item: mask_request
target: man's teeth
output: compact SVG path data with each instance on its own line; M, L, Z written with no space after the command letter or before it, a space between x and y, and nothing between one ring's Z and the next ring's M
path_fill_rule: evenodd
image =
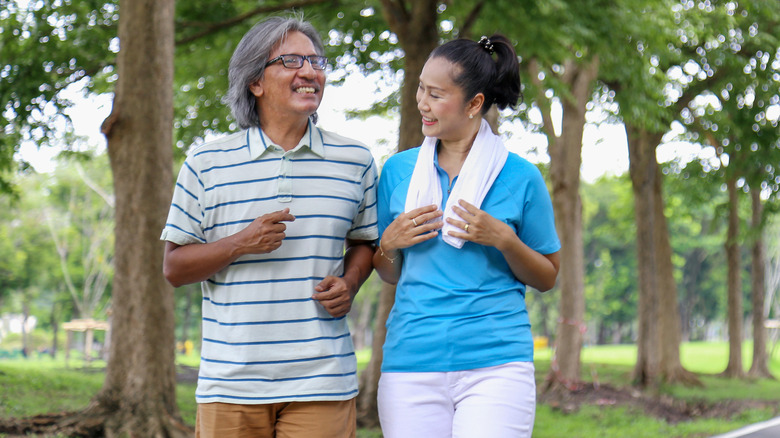
M315 89L312 87L300 87L295 90L297 93L306 94L311 94L315 93Z

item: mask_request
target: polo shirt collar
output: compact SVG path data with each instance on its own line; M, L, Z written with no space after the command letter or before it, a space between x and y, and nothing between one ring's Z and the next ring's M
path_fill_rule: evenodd
M319 128L314 125L309 118L307 125L307 129L298 144L293 150L298 150L302 148L309 148L315 154L321 157L325 157L325 150L323 142L323 136ZM269 150L270 146L274 145L270 138L263 132L261 128L258 127L254 128L250 128L247 133L247 141L249 145L250 154L252 159L257 159Z

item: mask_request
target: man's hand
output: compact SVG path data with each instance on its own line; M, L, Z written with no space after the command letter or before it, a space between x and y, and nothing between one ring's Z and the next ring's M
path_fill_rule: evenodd
M311 297L320 303L330 315L336 318L346 315L350 311L353 300L357 292L354 288L349 287L344 278L333 276L326 276L315 288L316 293Z
M257 218L244 229L236 234L237 239L242 247L241 253L246 254L260 254L269 253L279 248L285 236L285 232L287 227L283 222L291 222L295 220L295 217L289 213L289 208L266 214Z

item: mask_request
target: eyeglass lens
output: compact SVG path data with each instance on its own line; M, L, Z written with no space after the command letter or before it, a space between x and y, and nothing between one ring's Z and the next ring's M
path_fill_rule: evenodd
M325 69L327 62L327 57L312 55L307 56L288 54L290 55L281 55L280 57L285 67L290 68L301 68L303 65L305 59L309 61L313 69L321 70Z

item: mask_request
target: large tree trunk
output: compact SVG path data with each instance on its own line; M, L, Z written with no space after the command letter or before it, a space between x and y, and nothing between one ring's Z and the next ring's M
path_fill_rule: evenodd
M650 133L627 123L630 171L635 202L635 216L637 231L637 251L639 275L639 323L637 360L634 371L634 382L641 387L654 387L662 382L701 385L697 377L683 368L679 353L681 333L677 289L674 277L670 239L664 209L661 174L656 157L656 148L662 139L663 133Z
M586 105L590 100L594 82L598 73L598 59L586 65L579 65L572 60L565 62L563 79L571 91L571 97L561 99L563 110L561 138L555 136L549 106L543 111L544 127L547 134L554 208L557 229L562 243L561 251L559 315L559 322L555 341L553 362L547 380L546 397L555 397L580 386L581 360L580 356L584 331L584 251L582 233L582 203L580 195L580 177L582 138L585 123ZM537 77L538 66L532 61L532 77Z
M729 177L726 182L729 200L728 205L728 227L725 248L727 259L727 293L729 348L729 357L728 364L723 373L724 376L733 377L744 377L742 358L742 335L743 313L741 278L741 263L739 237L738 191L735 177Z
M400 100L400 127L398 152L420 145L423 138L421 130L422 124L416 100L416 95L419 76L430 52L438 45L437 18L438 0L418 0L414 2L409 2L393 0L382 0L382 9L383 15L392 32L398 36L399 42L404 52L404 80L401 87Z
M155 437L186 436L192 434L180 421L175 398L175 350L173 289L162 276L163 244L159 239L171 198L173 185L172 159L174 0L142 0L138 1L122 1L118 32L121 45L117 63L118 77L112 112L101 128L107 139L116 197L115 254L115 273L113 283L111 349L103 388L93 401L91 411L104 413L106 436L136 436Z
M767 341L767 335L765 325L765 301L766 253L763 236L763 205L761 200L759 187L751 187L752 214L751 227L753 231L753 240L751 256L752 267L751 272L752 316L753 340L753 354L752 363L748 373L749 377L758 377L773 378L768 366Z
M656 179L659 175L655 153L655 147L661 139L661 135L651 136L626 122L629 156L629 169L634 197L637 244L637 258L639 295L637 351L637 359L632 377L639 387L653 386L658 384L661 371L660 333L657 326L660 319L660 285L656 276L658 244L655 234L655 204L657 200L653 193Z
M661 175L654 152L653 159L656 175L653 187L654 227L654 233L657 246L655 256L657 261L655 274L658 278L660 302L659 307L659 316L661 360L661 375L665 383L681 383L687 385L702 385L701 381L692 373L683 368L680 357L681 327L677 288L672 260L673 254L670 241L669 230L664 210L664 205Z
M437 23L437 14L438 0L418 0L414 2L408 2L389 0L382 0L382 11L391 31L398 35L400 44L404 51L404 81L401 87L400 106L401 110L398 152L420 145L423 138L421 130L422 124L416 100L417 85L419 76L430 52L436 47L438 42ZM372 355L366 370L361 374L360 384L361 390L358 396L358 423L365 427L376 427L379 423L376 402L377 390L382 358L382 347L384 343L386 330L385 324L395 298L395 286L383 284L380 295L372 342Z

